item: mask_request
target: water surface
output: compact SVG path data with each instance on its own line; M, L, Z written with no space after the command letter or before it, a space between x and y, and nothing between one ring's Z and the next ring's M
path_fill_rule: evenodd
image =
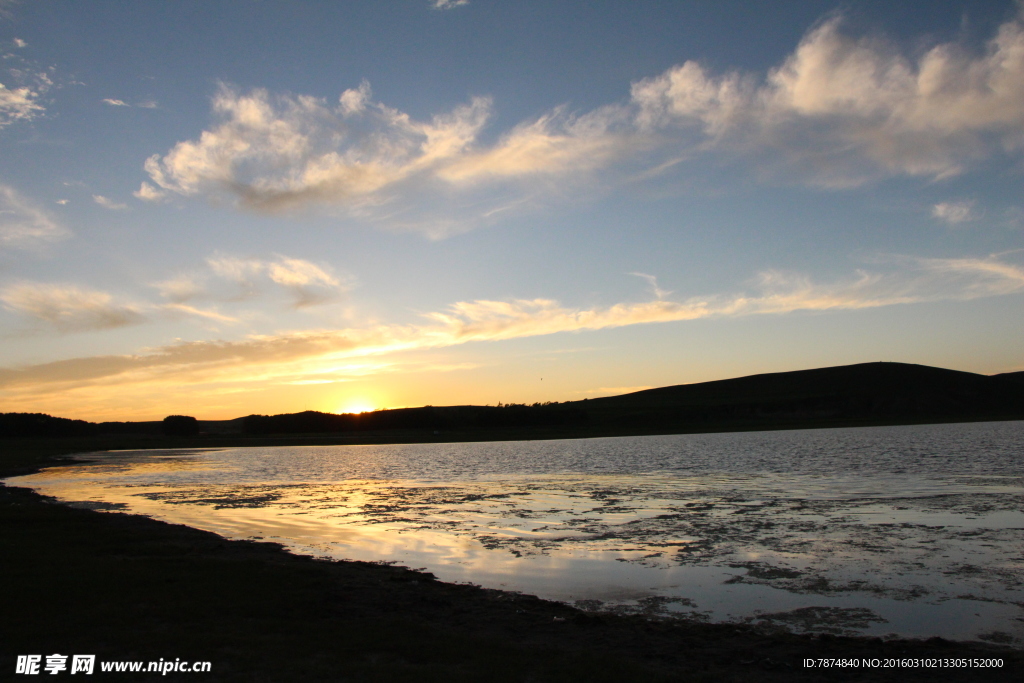
M791 629L880 635L929 636L1024 644L1024 422L515 442L352 446L321 446L118 452L88 456L96 462L48 469L35 475L7 480L78 505L136 512L238 538L260 538L283 543L296 552L339 558L390 561L427 569L443 580L471 582L573 603L585 609L644 613L659 617L751 622Z

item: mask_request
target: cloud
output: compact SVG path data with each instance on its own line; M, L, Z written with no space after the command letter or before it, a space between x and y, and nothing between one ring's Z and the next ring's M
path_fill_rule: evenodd
M20 38L14 37L13 42L16 48L23 48L27 46L27 42Z
M200 194L232 196L240 206L259 211L281 211L319 203L343 207L356 217L385 220L392 225L411 225L437 235L456 222L444 215L468 205L480 221L515 202L453 199L454 195L497 184L596 168L627 148L639 149L643 145L611 130L631 125L628 114L620 107L605 107L578 117L561 108L515 127L491 146L481 145L479 137L492 112L492 100L481 96L427 121L418 121L404 113L373 100L369 85L365 82L341 94L336 107L319 98L304 96L273 96L259 89L244 93L222 85L212 105L220 122L191 141L179 142L167 154L151 156L144 165L154 190L188 196ZM440 215L422 216L424 207Z
M33 119L45 111L44 107L37 102L41 92L27 87L23 87L11 89L0 82L0 129L17 121Z
M672 291L664 290L659 287L655 276L638 272L632 272L627 274L645 279L651 287L652 292L656 299L663 299L672 293Z
M469 0L430 0L431 8L435 10L450 10L461 6L465 6L469 4Z
M222 85L212 101L216 123L199 135L145 161L150 183L135 194L228 195L240 206L255 211L285 211L323 203L341 207L352 216L398 227L413 227L437 236L473 226L503 207L522 206L529 182L544 191L563 191L566 181L582 183L594 172L621 173L631 167L648 168L634 179L693 167L685 162L710 153L752 165L761 176L841 189L893 174L945 179L997 154L1018 155L1024 147L1024 23L1019 16L1004 23L980 53L954 43L938 44L917 57L907 57L897 46L873 37L850 37L843 32L841 17L835 16L813 28L779 65L762 74L735 71L715 74L692 60L632 84L629 100L578 113L559 105L537 118L519 122L486 144L481 137L495 107L490 98L480 97L424 121L374 100L367 81L342 93L335 104L318 97L274 95L261 89L244 92Z
M152 284L164 298L176 303L181 303L204 295L206 291L205 284L202 279L190 274L183 274Z
M194 299L213 299L232 301L257 296L262 284L271 284L284 290L290 295L293 307L297 309L329 302L337 299L352 287L352 278L335 276L329 268L305 260L278 255L275 259L219 255L206 258L206 271L186 273L153 284L163 297L178 305ZM215 281L233 284L233 292L225 292Z
M680 301L659 300L587 309L571 308L547 299L459 302L442 311L425 314L421 325L375 325L339 330L311 330L271 335L256 335L240 340L179 342L132 355L83 358L0 370L0 395L13 396L41 395L57 391L122 391L155 387L250 386L260 383L308 383L324 379L343 380L345 368L362 359L407 351L443 348L457 345L666 322L757 315L782 315L802 311L855 310L928 301L965 300L1024 292L1024 267L1005 259L1006 255L981 258L939 259L892 257L879 262L888 268L876 272L860 271L838 282L819 284L804 275L771 271L763 273L751 284L752 291L691 298Z
M937 219L941 220L954 225L970 221L976 220L977 216L974 211L974 201L960 201L958 202L944 202L936 204L932 207L932 216Z
M841 33L841 17L833 17L806 34L793 54L761 81L752 75L735 72L714 76L692 61L632 85L632 98L638 109L637 124L646 129L676 125L700 130L705 148L729 148L746 152L775 150L785 156L790 168L801 168L808 182L837 186L855 184L879 175L896 174L941 178L961 173L969 164L999 151L1019 152L1024 141L1024 25L1019 17L1002 24L982 54L972 54L956 43L936 45L916 60L903 56L895 46L873 38L852 38Z
M146 319L136 306L115 303L110 295L104 292L83 289L73 285L21 282L6 287L0 291L0 300L7 310L29 316L49 323L59 330L67 332L106 329L138 324Z
M4 56L8 75L14 80L7 83L0 83L0 130L18 121L30 121L44 114L46 110L39 100L54 85L51 75L53 68L43 69L33 62L14 54L8 54Z
M158 103L154 100L144 100L146 101L139 102L136 106L141 108L152 109L156 109L159 107Z
M202 309L183 303L167 303L160 307L164 310L175 312L219 322L234 323L239 322L239 318L225 315L213 310Z
M95 203L105 208L112 210L124 210L128 208L126 204L120 203L101 195L93 195L93 199Z
M305 96L272 98L264 89L242 94L223 86L214 100L214 110L223 120L221 124L203 133L198 140L179 143L164 157L152 156L144 165L153 182L162 189L184 195L224 191L232 193L246 206L271 211L313 201L332 201L359 205L383 190L460 154L475 138L490 112L490 101L480 97L446 115L437 116L430 122L416 122L405 114L381 105L370 106L366 84L342 94L337 109L316 98Z
M122 100L118 99L105 98L101 101L108 105L118 107L130 107L127 103Z
M139 190L133 192L133 196L144 201L155 202L166 198L167 193L157 189L147 182L142 182Z
M52 218L44 211L25 198L11 187L0 184L0 248L9 248L30 249L37 248L44 244L66 239L71 233Z
M342 285L339 281L320 267L307 261L285 257L281 257L279 261L266 264L267 276L274 282L290 291L294 297L294 306L298 308L319 304L335 298Z

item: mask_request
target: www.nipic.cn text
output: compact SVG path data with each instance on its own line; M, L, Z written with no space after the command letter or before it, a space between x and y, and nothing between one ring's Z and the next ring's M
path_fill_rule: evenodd
M171 673L203 673L211 671L211 663L207 661L182 661L179 657L173 660L143 661L100 661L97 666L96 655L65 655L56 653L51 655L17 655L15 674L30 675L48 674L53 675L63 673L92 675L97 669L104 673L129 672L142 672L166 674Z

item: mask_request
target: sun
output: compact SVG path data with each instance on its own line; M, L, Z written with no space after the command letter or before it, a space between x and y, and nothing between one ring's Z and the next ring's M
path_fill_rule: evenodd
M376 407L366 400L360 399L351 399L342 404L342 405L338 412L341 413L358 413L371 412L377 409Z

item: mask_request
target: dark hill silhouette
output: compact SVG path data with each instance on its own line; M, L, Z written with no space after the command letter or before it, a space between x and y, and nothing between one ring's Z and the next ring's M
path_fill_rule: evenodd
M1024 419L1024 371L991 376L905 363L866 363L836 367L756 375L724 380L651 389L618 396L559 403L404 408L357 414L332 414L313 411L269 416L255 415L224 421L201 421L181 416L168 417L189 420L187 432L203 437L258 436L280 434L375 434L382 438L401 432L404 439L434 439L440 434L463 433L466 438L522 438L822 427L830 426ZM167 430L167 422L107 422L97 424L39 414L0 413L0 437L136 435L158 437Z
M591 421L626 426L741 422L762 423L784 420L818 421L835 420L898 420L917 421L1024 417L1024 372L990 376L913 364L878 362L799 371L765 374L694 384L664 387L586 401Z
M325 433L403 430L461 430L512 429L534 427L565 427L585 423L588 417L583 409L566 404L548 403L529 406L516 404L500 407L478 406L460 406L409 408L376 411L354 414L333 414L310 411L301 413L270 416L254 415L243 418L243 432L247 434Z

